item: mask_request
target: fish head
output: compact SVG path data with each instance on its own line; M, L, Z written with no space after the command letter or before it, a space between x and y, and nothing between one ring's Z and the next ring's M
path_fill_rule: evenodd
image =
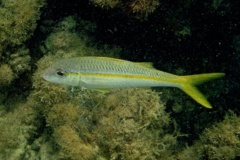
M71 86L73 85L69 84L70 75L69 75L68 71L64 70L61 66L53 66L55 65L51 66L44 71L42 76L45 80L53 83L65 85Z

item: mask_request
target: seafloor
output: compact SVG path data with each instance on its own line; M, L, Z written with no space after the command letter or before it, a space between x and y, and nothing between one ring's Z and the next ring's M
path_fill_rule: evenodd
M229 160L240 159L240 96L239 92L240 88L240 1L208 0L199 1L189 0L176 1L148 0L67 0L0 0L0 148L0 160L7 160L206 160ZM76 87L68 87L48 82L42 78L42 72L53 62L59 59L79 56L104 56L118 58L138 62L153 62L154 67L160 70L179 75L185 75L216 72L225 72L225 77L197 86L207 97L213 108L208 109L201 106L180 90L175 88L136 88L114 89L105 94Z

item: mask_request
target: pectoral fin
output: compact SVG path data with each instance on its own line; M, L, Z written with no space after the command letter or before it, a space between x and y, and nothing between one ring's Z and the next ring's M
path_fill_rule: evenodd
M103 93L109 93L110 91L110 89L94 89L92 90L97 91Z

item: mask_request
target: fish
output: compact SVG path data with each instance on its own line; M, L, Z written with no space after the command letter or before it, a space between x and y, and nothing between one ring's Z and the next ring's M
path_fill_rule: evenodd
M207 81L218 78L222 77L226 74L222 73L208 73L189 75L181 76L173 74L158 70L154 68L151 62L133 62L125 60L107 57L88 56L84 57L77 57L61 59L55 62L48 68L44 71L42 77L47 81L58 84L69 86L76 86L89 89L102 91L117 88L142 87L174 87L179 88L201 105L207 108L212 108L212 105L208 102L206 97L196 88L196 86Z

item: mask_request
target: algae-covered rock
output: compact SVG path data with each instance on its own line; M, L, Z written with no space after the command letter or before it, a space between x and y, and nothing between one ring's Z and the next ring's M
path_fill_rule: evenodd
M47 135L53 137L54 143L58 144L58 155L62 158L89 160L90 159L161 159L165 159L171 157L177 144L178 131L174 131L170 122L169 114L165 112L165 105L159 98L159 94L149 89L121 89L110 92L106 95L97 92L93 92L86 90L81 91L75 90L70 97L68 103L57 103L53 105L46 116L47 126L51 127L53 131L53 135Z
M200 137L200 140L197 140L194 145L185 149L177 154L177 158L180 160L191 159L193 158L197 160L200 159L207 159L211 160L226 159L230 160L240 156L240 149L239 151L240 141L239 137L240 133L240 127L239 125L240 121L240 117L237 116L231 113L230 115L227 115L223 121L215 124L215 125L209 128L206 128L205 130Z
M11 82L14 78L14 74L12 70L9 65L5 64L1 64L3 65L0 65L0 86L5 85L7 85L11 83Z
M102 127L99 127L99 132L105 135L105 140L101 141L110 147L110 155L113 157L121 157L125 159L137 159L141 158L146 159L157 159L166 155L176 143L176 138L172 135L167 135L167 129L165 130L162 128L167 128L169 124L169 115L164 111L165 107L163 103L161 102L157 93L150 90L138 89L128 89L113 93L111 95L107 96L104 102L106 106L101 109L103 113L99 116L101 117L99 122ZM167 136L172 140L166 142ZM116 100L112 101L115 95ZM102 115L106 115L107 112L107 116L100 116Z
M43 0L13 0L15 1L7 0L1 0L0 13L0 46L4 49L7 47L12 47L18 45L20 45L30 37L35 29L37 24L36 22L39 18L40 14L40 8L43 6L44 2Z
M148 17L148 15L155 11L157 7L158 7L160 3L159 0L133 0L129 1L117 0L91 0L92 3L97 6L108 9L119 8L124 11L139 18L139 17L144 18Z
M29 140L36 136L38 134L37 131L38 127L37 114L33 108L31 107L35 104L29 101L27 102L17 104L14 111L13 112L5 113L1 113L0 120L0 146L1 144L0 151L0 159L13 160L24 159L28 159L29 147Z
M54 136L56 140L56 141L61 147L60 156L64 158L69 158L74 160L78 160L83 159L81 160L95 159L97 150L98 150L97 146L93 145L92 145L88 142L85 141L80 138L79 138L78 134L74 129L69 126L63 126L65 125L57 127L54 130Z
M88 126L88 131L85 133L80 133L84 138L84 136L98 144L99 152L107 159L153 159L166 158L171 155L173 149L176 144L177 135L172 134L169 131L169 115L164 111L165 105L161 102L157 93L147 89L124 89L120 90L116 90L111 92L103 98L102 103L90 106L79 106L82 113L79 123L79 128Z
M211 128L206 129L201 137L200 137L202 144L201 146L202 148L203 155L209 159L213 160L214 159L233 159L238 156L240 156L240 149L239 151L240 143L240 138L239 140L240 132L240 125L239 127L240 121L240 117L235 116L237 115L232 114L225 117L225 119L221 122L215 125Z
M1 67L0 86L9 87L13 91L9 94L15 94L15 91L19 91L23 92L23 88L30 88L30 83L24 83L25 85L28 84L28 86L24 86L23 83L18 82L26 79L22 74L29 72L31 68L30 59L31 61L29 49L27 46L26 41L30 39L34 32L37 26L37 21L40 17L40 9L44 4L44 0L1 0L0 3L0 65ZM13 85L14 80L19 81ZM2 92L10 92L7 90L2 90Z

